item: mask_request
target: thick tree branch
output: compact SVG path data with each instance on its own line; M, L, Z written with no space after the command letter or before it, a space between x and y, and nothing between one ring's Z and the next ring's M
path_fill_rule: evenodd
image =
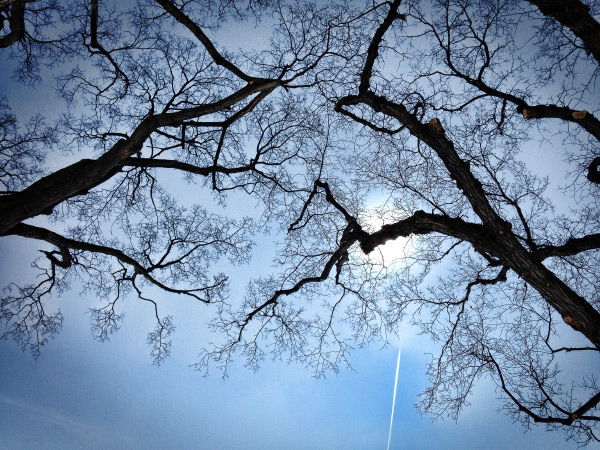
M386 17L376 31L370 44L367 53L367 57L360 77L359 94L365 93L369 89L373 66L378 56L379 49L384 35L396 19L406 20L405 15L398 14L397 10L403 0L394 0Z
M541 294L561 315L568 325L585 335L596 347L600 348L600 313L583 298L577 294L522 246L515 235L511 231L511 225L497 214L490 204L481 184L470 171L469 165L462 160L456 152L453 144L438 127L422 123L402 105L391 102L383 97L368 92L359 96L346 96L338 101L338 105L355 105L362 103L370 106L376 111L395 118L407 127L411 134L423 141L435 151L452 177L469 201L475 212L481 219L489 234L488 239L474 242L468 239L478 251L486 253L500 260L518 274Z
M185 121L224 110L256 93L271 91L279 85L279 81L262 79L250 84L219 101L179 111L148 116L140 122L129 138L119 140L111 149L95 160L84 159L44 177L20 192L0 198L0 234L6 233L10 228L28 218L45 213L50 213L56 205L74 196L83 194L114 176L124 166L127 159L139 152L150 135L161 127L178 126Z
M337 102L338 107L357 105L361 103L369 106L375 111L394 118L407 127L408 131L414 136L421 140L435 150L449 172L451 177L456 183L458 188L462 190L476 213L486 225L494 227L497 232L505 232L511 226L497 214L490 204L481 184L472 174L467 163L462 160L455 150L454 145L439 128L429 124L424 124L419 121L416 116L408 111L404 105L392 102L369 91L362 95L344 97Z
M592 114L586 111L582 111L574 110L570 108L551 104L547 105L527 105L524 101L520 104L517 104L517 111L522 114L527 119L534 119L555 118L578 124L590 134L600 141L600 121Z
M195 165L174 160L161 159L157 158L143 158L131 157L123 161L123 166L138 167L150 167L159 168L174 169L202 176L210 176L214 174L219 173L228 175L245 172L254 170L251 166L245 166L230 168L218 165L215 166L201 167Z
M538 249L537 251L533 252L533 256L538 258L541 260L551 257L562 257L575 255L585 251L600 249L600 234L595 233L579 238L569 238L563 245L557 246L545 246Z
M566 323L586 336L596 347L600 348L600 313L583 298L577 294L522 246L515 235L511 231L511 224L500 217L490 204L482 185L474 176L467 162L463 161L456 151L452 142L446 136L442 126L436 118L428 124L423 124L401 104L395 103L366 89L357 95L348 95L338 100L336 107L351 106L362 104L368 105L375 111L394 118L406 127L411 134L425 143L434 150L459 188L467 198L473 209L491 236L483 242L473 242L469 240L480 253L486 253L498 259L518 274L541 294L562 316ZM454 71L459 73L452 65L447 46L447 62ZM480 79L475 81L482 84L480 72Z
M538 7L543 14L556 20L562 25L570 29L583 43L587 51L592 54L598 63L600 63L600 24L589 14L589 7L578 0L527 0L532 4Z
M12 3L10 17L10 33L0 38L0 48L5 48L24 38L25 34L25 24L24 19L26 0L17 0L1 5L1 8L6 7Z

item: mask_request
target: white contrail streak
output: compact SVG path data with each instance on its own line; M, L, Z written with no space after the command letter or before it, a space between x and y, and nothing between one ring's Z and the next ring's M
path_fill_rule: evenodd
M395 407L395 403L397 387L398 377L399 368L401 355L401 348L399 348L396 371L395 380L393 399L392 410L391 414L390 427L388 439L387 450L389 450L392 428L394 411Z

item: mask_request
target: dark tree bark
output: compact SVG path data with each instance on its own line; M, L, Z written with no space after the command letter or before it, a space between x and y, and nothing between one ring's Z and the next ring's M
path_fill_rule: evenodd
M9 23L10 29L9 33L0 38L0 48L6 48L23 39L25 35L25 23L24 18L25 12L26 0L16 0L0 4L0 10L2 10L10 8L10 18Z
M532 4L538 7L541 12L546 16L556 20L565 27L572 31L582 42L586 50L595 58L596 62L600 63L600 26L589 13L589 7L578 0L527 0Z

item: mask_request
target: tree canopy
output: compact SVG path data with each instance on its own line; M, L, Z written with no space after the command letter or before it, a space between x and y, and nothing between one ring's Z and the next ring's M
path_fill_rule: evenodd
M46 118L0 97L0 234L41 241L43 256L33 262L32 284L6 286L0 301L3 334L37 356L41 348L63 325L56 303L73 282L80 283L91 299L92 334L102 341L121 326L120 304L125 296L139 297L155 309L157 327L147 335L153 360L158 364L168 355L174 318L162 315L160 298L184 296L205 304L207 321L216 334L216 344L206 344L195 366L202 371L214 363L224 371L236 357L254 369L267 354L301 362L319 375L344 365L351 347L385 339L409 322L438 344L428 369L430 385L420 398L419 409L434 416L459 416L478 378L487 377L495 382L508 414L527 427L539 422L582 444L598 440L600 388L595 374L600 346L600 172L598 87L600 63L600 12L598 2L573 0L396 0L392 2L323 2L171 0L108 1L0 0L0 45L3 61L13 60L15 82L56 90L62 109ZM243 299L228 295L228 283L261 247L262 233L279 242L271 274L249 280ZM252 30L253 42L231 45L219 28L232 22ZM226 203L232 195L257 205L255 217L241 217ZM383 247L394 239L405 244L405 251L385 252ZM568 370L583 360L589 362L579 370Z

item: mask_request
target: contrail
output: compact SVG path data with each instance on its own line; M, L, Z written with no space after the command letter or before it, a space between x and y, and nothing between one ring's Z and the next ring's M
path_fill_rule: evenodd
M395 403L397 387L398 376L401 354L401 346L399 349L398 355L396 372L393 399L392 410L391 414L390 427L387 448L387 450L389 450L392 428L394 411L395 407Z

